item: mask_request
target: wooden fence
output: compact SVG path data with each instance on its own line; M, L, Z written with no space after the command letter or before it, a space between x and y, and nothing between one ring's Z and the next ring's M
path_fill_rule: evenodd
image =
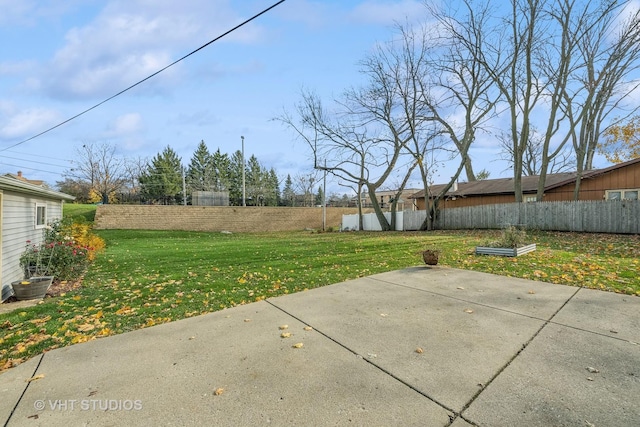
M594 232L624 234L640 234L640 201L568 201L564 202L544 202L512 203L441 209L435 225L435 229L498 229L510 225L515 225L530 229L556 231ZM410 211L406 210L401 218L403 230L418 230L426 217L426 211Z

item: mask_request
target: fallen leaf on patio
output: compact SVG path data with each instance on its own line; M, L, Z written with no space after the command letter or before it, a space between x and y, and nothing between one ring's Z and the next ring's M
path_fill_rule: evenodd
M585 368L591 373L599 373L600 371L598 369L591 367L589 367Z
M195 339L195 336L191 336L190 338L189 336L189 340L191 340Z
M467 309L464 310L464 312L470 314L474 312L472 309L467 308Z
M283 330L288 329L288 325L285 324L278 327L280 328L278 329Z
M380 316L382 317L386 317L389 315L385 313L381 313Z
M314 329L310 326L307 326L303 328L305 331L310 331Z
M244 322L249 322L252 320L250 319L244 319Z
M301 348L303 347L303 343L297 343L292 346L294 348Z
M281 335L282 338L287 338L291 337L291 333L287 332L282 332Z
M529 289L528 294L535 294L535 291L531 290L530 291Z
M587 377L587 380L590 381L594 381L593 378L589 377Z
M37 375L32 377L26 380L26 382L30 382L38 380L43 378L46 376L43 374L39 374Z
M415 351L415 352L420 354L424 353L424 350L420 347L418 347Z
M462 290L464 290L464 287L460 286L458 286L457 289Z
M219 395L223 394L224 390L223 388L218 388L214 391L214 395L216 396L220 396Z

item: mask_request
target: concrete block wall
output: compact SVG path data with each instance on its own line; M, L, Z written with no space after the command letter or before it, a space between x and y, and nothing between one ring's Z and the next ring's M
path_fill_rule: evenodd
M220 207L141 205L101 205L97 207L94 225L95 229L128 229L169 230L251 232L290 231L303 230L307 228L321 230L323 221L323 208L283 207ZM343 208L327 207L326 212L326 227L340 228L342 215L357 213L357 208Z

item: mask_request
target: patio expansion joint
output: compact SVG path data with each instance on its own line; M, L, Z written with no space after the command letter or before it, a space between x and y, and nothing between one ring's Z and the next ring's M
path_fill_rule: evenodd
M382 283L425 293L449 299L495 310L540 321L545 322L550 322L555 316L575 295L581 288L577 288L576 292L573 293L548 319L522 313L488 304L481 303L469 299L457 297L441 293L415 287L408 285L400 284L372 277L367 278Z
M462 408L459 413L454 411L455 417L450 421L454 422L457 417L474 426L478 425L465 417L464 413L470 406L495 379L516 359L543 330L548 324L552 324L575 329L582 330L583 329L555 322L553 322L553 318L576 296L583 287L578 287L561 305L548 319L541 318L516 312L502 308L480 303L466 299L443 294L440 293L388 281L373 277L368 278L386 284L419 291L430 294L454 300L472 304L537 320L544 322L540 327L521 347L503 366L499 368L489 381L480 388ZM639 344L627 340L591 331L585 330L584 331L638 345Z
M3 426L7 427L13 415L21 402L29 387L32 382L27 380L27 384L23 390L21 394L7 418ZM37 364L30 378L34 378L44 358L46 353L40 355L40 359Z
M427 399L449 412L449 422L445 427L450 426L460 414L460 413L454 410L443 403L423 392L382 367L378 365L349 347L345 344L335 339L304 320L282 308L278 306L269 300L265 300L265 302L302 323L313 328L313 330L332 342L336 344L363 361L412 390Z
M368 277L368 279L387 284L426 293L453 300L467 303L482 307L488 308L528 318L579 331L627 343L638 346L640 346L640 343L626 339L591 330L553 321L553 319L570 300L573 299L580 290L590 288L577 287L577 289L561 306L558 310L557 310L547 319L518 312L486 304L481 303L467 299L444 294L441 293L415 287L408 285L400 284L384 280L374 277Z

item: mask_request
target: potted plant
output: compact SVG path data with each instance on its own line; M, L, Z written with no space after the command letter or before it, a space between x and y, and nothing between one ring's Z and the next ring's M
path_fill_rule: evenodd
M527 235L525 230L517 228L513 226L509 226L503 230L499 240L485 243L484 246L477 246L475 250L475 254L505 256L514 257L528 253L536 250L536 244L527 244Z
M27 245L20 258L20 264L24 273L24 279L17 281L11 283L16 298L20 300L43 298L51 285L54 278L50 273L50 268L55 246L48 244L44 244L36 245L27 240Z
M53 277L51 276L42 276L40 277L34 277L17 281L11 283L15 295L18 300L43 299L52 283Z

